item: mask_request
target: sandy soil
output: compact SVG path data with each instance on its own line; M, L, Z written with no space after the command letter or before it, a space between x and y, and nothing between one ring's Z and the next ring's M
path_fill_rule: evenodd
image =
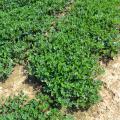
M5 82L6 83L0 83L0 97L7 97L9 96L16 95L22 91L26 94L31 98L33 98L35 95L36 91L34 89L34 85L30 84L28 80L27 79L27 74L26 76L25 71L23 67L24 66L16 65L12 73L9 77Z
M98 78L103 81L104 85L103 85L101 93L102 99L102 101L98 104L90 108L88 111L84 112L80 112L80 111L75 113L74 115L75 115L76 120L120 120L120 54L118 58L117 56L113 61L111 61L107 67L105 66L103 66L105 70L105 74L102 75Z

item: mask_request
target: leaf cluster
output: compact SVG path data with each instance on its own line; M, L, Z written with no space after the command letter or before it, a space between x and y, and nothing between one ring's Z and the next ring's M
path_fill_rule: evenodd
M0 120L29 120L27 119L32 120L58 120L56 119L63 120L73 120L72 116L66 115L68 116L61 114L63 113L60 113L57 109L53 108L50 107L50 103L52 102L48 96L40 94L37 95L36 98L29 101L28 100L29 98L22 93L20 93L20 94L16 96L10 97L3 102L5 103L0 104Z

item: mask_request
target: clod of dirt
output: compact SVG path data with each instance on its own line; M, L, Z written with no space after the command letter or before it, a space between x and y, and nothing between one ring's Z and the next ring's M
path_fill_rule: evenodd
M84 112L80 112L80 111L75 113L74 115L75 115L76 120L120 120L120 56L118 57L116 57L113 61L112 60L106 68L104 65L105 72L106 73L98 78L103 81L104 84L101 92L102 100L100 103L90 108L88 111Z

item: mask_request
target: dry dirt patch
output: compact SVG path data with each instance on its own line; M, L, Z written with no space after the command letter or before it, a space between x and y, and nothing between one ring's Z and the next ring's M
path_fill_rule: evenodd
M9 77L5 82L6 83L0 83L0 97L6 97L19 94L21 90L22 91L31 98L33 98L35 95L36 91L34 89L34 85L29 84L29 81L28 83L24 82L27 80L27 75L25 73L24 67L19 65L16 65L14 68L13 72L12 73Z
M110 62L108 66L103 66L105 70L105 74L102 75L98 78L103 81L104 85L103 85L101 93L102 99L102 101L98 104L90 108L88 111L84 112L80 112L80 111L74 114L76 118L76 120L120 120L120 56L115 58L114 59L114 60Z

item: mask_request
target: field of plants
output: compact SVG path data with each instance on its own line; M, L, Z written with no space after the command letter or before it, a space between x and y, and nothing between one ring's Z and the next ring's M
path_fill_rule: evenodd
M5 102L0 102L0 120L64 120L68 120L73 119L71 115L62 114L60 111L61 108L72 109L80 109L85 110L100 100L99 92L102 84L100 80L96 80L97 75L101 74L101 69L99 63L100 60L107 62L112 59L114 55L118 52L120 44L118 40L119 39L120 19L120 0L0 0L0 81L4 82L9 75L11 74L13 69L16 64L24 65L27 71L29 76L31 76L38 82L42 85L42 90L36 96L36 98L27 102L27 98L25 95L21 94L12 98L8 98Z

